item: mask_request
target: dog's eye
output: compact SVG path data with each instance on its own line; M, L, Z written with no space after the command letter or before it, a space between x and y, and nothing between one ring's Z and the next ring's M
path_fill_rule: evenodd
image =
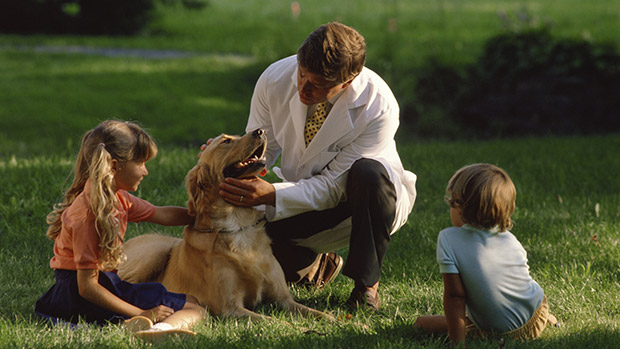
M225 139L221 142L224 144L227 144L231 142L231 139Z

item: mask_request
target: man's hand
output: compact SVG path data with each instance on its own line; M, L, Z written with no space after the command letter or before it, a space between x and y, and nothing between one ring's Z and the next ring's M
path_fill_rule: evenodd
M263 204L274 206L275 204L275 189L272 184L258 177L254 177L250 178L239 179L233 178L226 178L224 182L220 183L220 188L219 195L226 201L234 205L244 207L251 207Z

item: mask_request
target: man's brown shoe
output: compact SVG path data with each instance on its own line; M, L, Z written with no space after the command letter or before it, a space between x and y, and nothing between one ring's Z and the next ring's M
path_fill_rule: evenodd
M300 282L309 286L313 286L320 289L330 282L334 280L339 273L343 265L343 259L338 255L334 252L329 252L321 255L318 268L312 279L303 278Z
M378 292L373 296L370 290L354 288L345 304L352 310L361 309L367 309L375 311L380 309L380 301Z

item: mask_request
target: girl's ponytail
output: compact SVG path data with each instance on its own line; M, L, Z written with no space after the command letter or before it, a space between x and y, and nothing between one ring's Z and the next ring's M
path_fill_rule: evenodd
M101 251L100 262L102 266L105 270L115 269L120 262L122 253L121 248L121 243L118 220L115 216L117 211L118 201L114 191L114 177L112 169L112 157L107 150L104 143L98 143L92 155L91 164L89 169L90 187L90 207L95 219L95 227L100 239L99 246Z
M46 216L46 221L49 226L46 235L50 240L55 240L61 230L62 225L61 218L64 211L67 208L72 204L75 199L84 189L85 184L88 178L89 170L89 159L86 159L88 153L87 150L87 140L89 140L93 130L90 130L83 136L79 152L73 169L74 177L73 181L70 187L67 191L64 196L63 202L55 204L52 211Z

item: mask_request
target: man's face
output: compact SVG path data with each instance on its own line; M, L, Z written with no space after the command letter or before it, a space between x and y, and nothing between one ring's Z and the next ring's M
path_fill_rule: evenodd
M332 98L347 87L352 81L352 79L344 83L336 83L326 80L320 75L310 72L302 66L298 64L297 86L301 103L306 105L310 105L326 101Z

